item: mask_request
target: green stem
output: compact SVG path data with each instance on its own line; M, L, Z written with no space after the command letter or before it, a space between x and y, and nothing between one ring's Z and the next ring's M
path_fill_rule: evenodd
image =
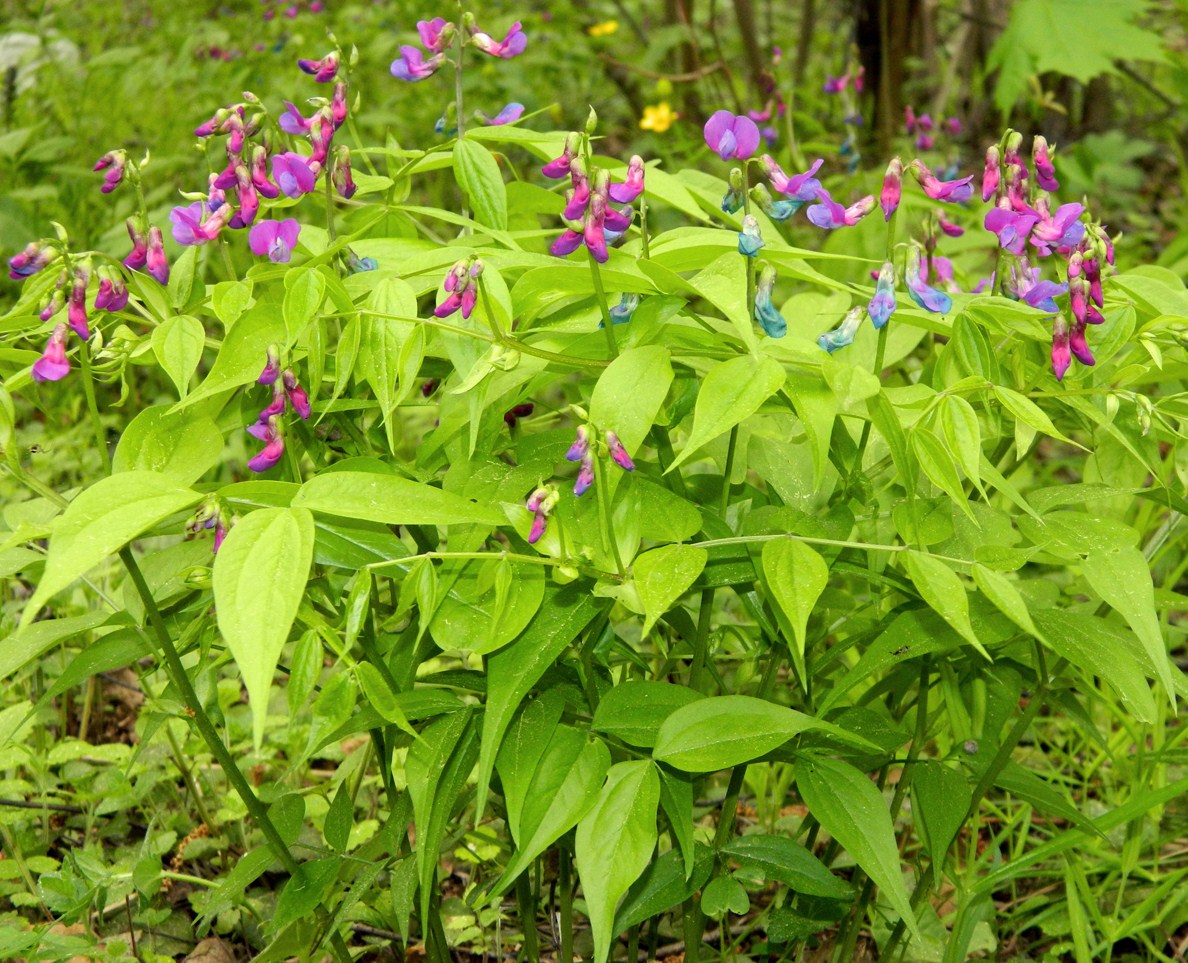
M571 878L570 854L567 846L561 845L559 852L559 879L558 884L561 891L560 898L559 924L561 944L559 954L559 963L573 963L573 890Z
M854 460L848 473L844 491L848 493L855 477L861 472L862 461L869 441L872 428L872 421L869 417L864 423L857 450ZM873 373L881 381L881 375L883 370L888 332L888 327L885 323L878 333Z
M744 260L746 275L746 309L749 315L754 315L755 293L756 280L755 275L755 258L739 253ZM742 171L743 179L743 203L744 219L751 214L750 183L749 171L751 162L748 160L743 163Z
M463 139L465 132L465 119L463 113L463 57L466 46L466 39L464 29L464 20L461 0L459 0L458 9L457 34L458 52L454 62L455 72L455 101L457 129L456 136L458 143ZM469 218L466 198L464 191L460 212L463 217ZM464 225L462 231L463 236L471 235L472 231L472 226Z
M336 235L334 226L333 207L334 207L332 178L328 169L324 170L324 189L326 205L326 228L328 239L328 244L333 244L336 239Z
M738 427L736 424L730 431L720 502L719 509L719 516L725 521L731 489L731 478L735 459L738 434Z
M226 235L219 235L218 244L224 267L227 274L227 280L232 281L236 281L238 276L231 257L229 242Z
M691 690L702 692L703 690L709 631L715 592L714 588L707 588L702 591L696 635L693 647L693 656L688 685Z
M85 399L98 450L105 475L111 475L111 461L97 405L90 355L90 342L81 345L78 355L83 373L83 383Z
M640 231L642 250L641 254L643 259L650 259L650 242L648 224L647 219L648 209L646 197L641 197L639 210L640 218Z
M604 547L609 549L620 577L625 577L626 572L619 551L617 541L614 537L611 513L611 506L610 495L606 481L606 472L601 458L595 454L594 458L595 484L600 502L599 527Z
M609 354L612 359L618 356L618 349L605 291L601 277L599 264L591 251L587 248L588 259L599 308L602 316L603 326L607 342Z

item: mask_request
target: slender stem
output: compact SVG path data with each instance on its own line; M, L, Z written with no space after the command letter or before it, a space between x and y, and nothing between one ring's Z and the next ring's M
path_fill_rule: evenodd
M561 945L559 955L559 963L573 963L573 888L571 878L570 854L567 846L561 845L559 852L559 886L561 890L559 920Z
M753 316L755 300L755 271L756 267L754 258L740 253L744 260L746 275L746 309L749 315ZM744 219L751 214L750 183L750 159L744 161L742 168L743 184L743 203Z
M611 512L611 505L610 494L607 486L606 471L601 458L595 455L594 459L595 483L598 493L600 506L599 519L599 526L604 546L609 549L620 577L625 577L626 572L618 548L617 540L614 536Z
M618 349L606 296L600 273L600 267L592 252L587 247L587 253L598 304L602 315L603 325L610 355L612 359L618 356Z
M848 492L852 482L861 471L862 460L870 437L872 426L872 420L868 418L864 423L857 450L854 460L848 473L845 489ZM881 382L881 376L884 363L888 331L888 327L885 323L878 333L873 373Z
M111 475L111 460L97 405L90 355L90 342L81 346L78 354L83 374L83 383L85 399L98 450L105 475Z
M646 197L641 197L639 210L640 220L640 231L642 250L641 254L644 259L650 259L650 251L649 247L650 241L648 223L647 217L648 213L648 208Z
M218 240L217 245L221 253L223 264L227 274L227 279L230 281L238 280L238 276L231 257L229 242L226 235L221 234Z
M348 111L347 118L347 123L348 129L356 145L362 146L362 141L359 135L353 116L353 112ZM373 176L378 176L378 170L371 159L369 152L364 151L360 151L364 163Z
M205 806L192 772L186 763L184 755L170 727L167 723L164 727L174 761L181 775L201 820L212 833L218 829L218 825L211 817Z
M329 244L333 244L336 239L333 211L334 206L332 178L328 169L324 173L324 189L326 205L326 228Z
M707 588L702 591L696 635L693 647L693 656L688 684L689 688L695 691L703 691L708 639L715 592L714 588Z
M458 9L457 34L458 52L454 62L455 72L455 85L456 135L458 143L463 139L465 132L465 120L463 112L463 58L466 45L466 40L464 28L464 20L461 0L459 0ZM463 217L469 218L466 196L464 191L460 212ZM473 229L470 225L464 225L462 229L463 236L470 235Z
M738 428L736 424L731 430L729 437L719 509L719 516L725 521L731 489L731 478L735 459L738 434Z

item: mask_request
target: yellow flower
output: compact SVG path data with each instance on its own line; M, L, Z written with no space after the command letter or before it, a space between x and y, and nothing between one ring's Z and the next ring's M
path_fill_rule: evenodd
M668 130L680 115L673 111L667 101L661 101L658 105L645 107L644 114L639 123L640 128L657 132L663 132Z
M587 30L588 35L592 37L600 37L612 35L617 31L619 25L617 20L611 19L590 26Z

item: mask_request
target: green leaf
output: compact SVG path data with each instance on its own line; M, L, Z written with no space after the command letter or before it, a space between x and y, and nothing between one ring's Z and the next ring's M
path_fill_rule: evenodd
M318 475L303 484L291 503L315 512L394 525L432 525L477 524L496 526L505 521L499 512L438 488L392 475L366 472L336 471Z
M707 550L687 545L667 545L644 553L636 558L632 566L635 587L644 609L645 617L642 636L646 637L658 620L687 592L704 568L708 555Z
M936 761L925 760L916 762L911 775L912 814L920 833L922 842L931 859L942 865L947 852L965 820L972 798L972 793L966 779L956 770Z
M741 883L729 876L719 876L709 882L702 892L700 904L702 912L709 917L720 918L730 913L743 916L750 908L750 900Z
M660 788L656 768L648 759L617 763L610 771L594 808L578 823L575 842L576 863L581 881L594 940L593 963L607 963L614 935L613 928L616 905L650 862L658 837L656 819Z
M220 282L213 287L211 295L212 308L216 316L228 331L238 319L253 303L252 295L253 285L250 279Z
M395 725L403 731L415 736L415 731L408 721L401 707L398 695L392 689L378 668L369 662L360 662L355 667L361 689L368 705L388 722Z
M312 915L317 908L324 905L326 895L336 878L341 865L341 858L335 857L316 859L301 863L294 874L285 885L277 902L275 911L269 923L273 932L278 932L296 920Z
M496 768L499 775L507 817L507 825L514 842L521 842L521 816L537 766L557 727L565 706L564 695L560 689L550 689L526 704L508 730L496 758Z
M255 382L266 362L267 349L272 344L285 341L284 324L272 304L263 304L255 307L232 326L223 341L213 366L200 385L174 406L175 412L220 394Z
M624 351L603 372L593 390L590 407L591 420L598 428L615 431L629 454L634 454L642 444L653 424L673 380L673 373L667 348L661 345L649 345Z
M186 315L178 315L168 319L153 330L151 341L153 350L158 362L177 388L180 398L184 399L189 392L189 383L198 367L205 344L205 330L199 319Z
M805 655L807 622L817 601L828 583L829 568L820 554L803 542L793 539L779 539L767 542L762 549L762 566L765 583L771 596L792 629L801 666Z
M1174 690L1166 646L1156 613L1152 581L1149 564L1140 550L1131 546L1116 546L1112 548L1091 551L1086 558L1083 570L1086 580L1105 602L1122 615L1140 640L1152 663L1169 699L1174 703Z
M712 368L701 383L694 409L693 426L687 443L668 470L672 470L694 455L700 448L752 415L769 397L783 386L786 376L782 364L770 358L743 355L721 363Z
M977 415L968 401L958 395L948 395L943 398L940 409L940 419L945 441L954 459L971 482L982 491L979 467L981 455L981 431Z
M171 305L178 310L182 309L189 301L193 291L198 251L196 246L189 246L174 261L171 266L167 288Z
M964 586L959 578L946 563L936 558L910 549L901 555L907 574L925 602L972 646L989 660L989 656L976 635L970 617L969 600Z
M198 502L202 496L188 488L178 485L175 479L152 471L129 471L102 479L79 494L54 523L44 573L22 614L21 627L29 625L48 599L116 552L130 541L172 515Z
M436 644L444 650L460 650L480 655L492 652L512 641L525 627L538 610L544 596L545 572L541 567L501 560L480 564L472 563L442 570L442 582L450 580L452 571L462 570L462 574L453 579L449 592L433 612L430 630Z
M704 886L714 867L714 852L705 845L697 844L694 859L690 861L690 870L687 876L682 865L681 853L677 849L670 850L651 862L625 896L617 911L612 932L620 933L668 910L683 902Z
M453 154L454 171L459 185L467 196L476 218L482 224L500 230L507 230L508 225L507 202L507 190L494 155L478 142L464 138L455 143Z
M113 457L113 473L141 470L153 471L173 478L181 484L192 484L223 458L223 436L212 418L184 412L173 412L168 404L145 408L128 423L121 436Z
M313 268L296 268L285 273L284 280L285 292L282 307L282 315L290 342L296 339L300 333L314 316L322 302L326 286L325 279L319 271Z
M7 635L0 646L0 679L6 679L18 670L54 646L107 622L108 616L105 612L90 612L83 615L38 621Z
M837 900L847 900L853 897L850 888L845 882L834 875L802 845L785 836L758 834L748 834L732 840L721 848L722 853L737 860L748 875L755 872L764 879L782 883L793 893Z
M660 727L653 753L654 758L687 772L712 772L755 760L779 747L799 733L814 729L837 731L835 727L794 710L757 698L739 695L727 695L701 699L674 711Z
M981 564L975 563L972 568L975 583L983 594L1005 615L1021 629L1038 638L1038 632L1021 594L1012 582L1005 575Z
M930 431L917 425L910 433L910 438L912 449L921 468L934 485L946 493L959 508L973 521L975 520L951 455L941 441Z
M326 814L323 824L323 834L329 846L341 853L346 851L353 822L353 802L348 779L344 779L340 783Z
M628 681L614 686L599 701L591 726L596 731L610 734L633 746L651 748L655 745L660 726L676 710L704 698L702 694L683 686L660 681Z
M478 748L470 711L447 715L428 726L409 749L405 768L409 794L412 798L416 833L416 857L421 890L421 919L428 919L430 902L435 890L434 882L441 845L457 798L473 767Z
M1001 386L995 386L994 391L997 398L1016 418L1035 430L1071 444L1075 444L1058 430L1046 413L1027 397L1011 389Z
M416 294L408 282L398 278L387 278L377 284L367 301L369 310L391 317L365 315L359 318L361 329L358 335L358 358L353 365L358 375L372 388L387 426L397 406L409 394L424 351L424 335L416 320L418 313ZM337 371L335 393L340 391L338 382L345 382L345 372Z
M476 795L476 820L481 820L496 755L506 730L518 706L565 649L591 621L604 605L603 601L576 587L569 586L559 589L549 589L537 615L518 639L489 657L487 665L488 687L486 706L483 715L481 748Z
M797 768L796 778L797 786L810 812L827 832L848 852L881 890L913 935L920 937L919 928L911 907L904 880L892 822L883 796L866 775L848 763L826 758L806 757Z
M520 829L520 842L505 872L492 892L492 897L506 889L551 844L580 821L594 806L611 764L610 752L602 741L589 741L584 731L561 725L554 732L541 757L528 789L523 808Z
M271 685L276 666L306 588L313 553L314 531L312 516L302 508L257 510L241 518L232 528L215 559L212 582L219 629L242 674L252 708L254 741L257 748L262 744Z

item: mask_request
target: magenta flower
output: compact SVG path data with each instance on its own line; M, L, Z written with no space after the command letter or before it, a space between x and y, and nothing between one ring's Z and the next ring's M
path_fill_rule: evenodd
M1012 283L1010 292L1020 301L1038 309L1051 313L1056 313L1058 309L1053 298L1069 291L1069 284L1061 284L1048 280L1040 280L1040 268L1028 268L1025 260L1022 267L1017 269L1012 265Z
M335 131L344 123L348 112L347 95L347 85L341 80L336 83L331 103L331 115Z
M427 49L435 53L439 53L451 46L454 36L454 25L439 16L427 21L418 21L416 26L422 42Z
M401 57L391 63L390 71L396 78L412 82L418 82L432 75L446 62L445 56L439 53L425 61L422 52L419 48L405 45L400 47Z
M280 374L279 361L279 352L276 345L272 345L267 349L266 356L267 360L265 366L257 380L260 385L271 385L275 383Z
M604 264L608 259L607 240L605 234L606 202L604 195L595 194L590 198L590 203L583 226L583 240L596 261Z
M253 223L259 210L259 197L252 179L251 172L242 164L236 164L237 191L239 203L239 210L234 218L232 226L237 228L246 226Z
M703 128L705 143L723 160L735 159L744 160L750 157L759 146L760 137L757 125L749 117L736 115L726 110L718 110L710 116Z
M297 63L300 69L305 73L313 76L316 82L325 83L333 80L337 73L339 65L339 57L337 52L331 52L320 60L299 59Z
M126 227L133 244L133 248L123 261L123 265L131 270L141 270L146 266L148 249L146 236L139 228L134 218L129 218L126 222Z
M886 170L881 193L880 202L885 218L888 222L900 203L902 188L902 163L900 157L894 157L890 162Z
M76 271L69 301L67 318L70 326L85 342L89 337L89 331L85 300L88 277L84 271Z
M268 199L274 199L279 196L279 188L269 180L267 170L267 152L264 146L258 145L252 149L250 175L253 188L261 196Z
M353 180L352 173L349 148L342 146L335 149L335 158L332 173L332 182L335 189L343 199L350 199L356 192L357 188Z
M789 177L769 155L763 155L762 162L769 177L773 189L796 200L806 202L815 199L821 186L815 175L824 162L819 157L808 170L803 173Z
M624 182L610 185L608 189L608 197L614 202L624 204L632 203L644 190L645 169L643 159L638 155L633 155L629 162L626 176Z
M615 432L607 430L604 434L605 439L610 455L616 464L625 471L634 471L635 466Z
M296 153L288 152L272 156L271 161L272 177L281 191L289 198L297 198L315 189L316 179L305 158Z
M567 137L564 146L563 153L558 157L546 163L542 169L542 174L551 179L561 179L570 173L571 163L578 152L580 145L580 135L571 132Z
M274 416L269 418L268 424L264 436L265 448L248 462L248 466L251 471L259 473L269 470L277 464L283 455L285 449L283 437L280 430L278 418Z
M471 28L470 43L478 49L486 54L504 59L509 59L523 53L527 44L527 36L522 32L521 23L517 21L511 27L502 41L496 41L487 33Z
M96 295L94 305L97 310L103 310L114 312L121 310L127 305L129 298L129 292L122 279L114 279L102 278Z
M1070 339L1068 325L1064 317L1058 314L1054 319L1053 326L1053 337L1051 349L1051 359L1053 370L1057 380L1062 380L1071 363Z
M1055 172L1050 157L1048 144L1042 135L1036 135L1033 141L1032 154L1036 172L1037 183L1041 189L1051 192L1059 189L1059 184L1055 177Z
M580 160L572 164L572 189L567 192L567 204L561 216L568 220L577 220L583 217L588 207L591 192L590 184Z
M595 477L595 473L593 453L588 451L580 458L579 472L575 480L573 492L576 497L583 495L593 484Z
M985 215L984 227L997 236L1000 247L1009 252L1018 255L1024 254L1027 237L1040 218L1034 212L1022 213L1001 207L995 207Z
M939 180L919 159L915 159L908 168L920 184L926 195L934 200L952 203L959 203L969 200L974 192L970 184L973 174L961 179L946 181Z
M840 76L828 75L822 88L823 92L831 94L841 94L846 88L850 79L848 74L844 74Z
M529 544L534 544L543 536L547 523L547 519L558 500L558 493L550 487L540 486L533 490L526 500L525 507L534 514L534 518L528 540Z
M1069 332L1069 347L1073 356L1082 364L1086 366L1095 366L1095 360L1087 344L1085 334L1086 328L1083 322L1077 321Z
M292 135L302 135L308 132L312 119L305 119L295 105L285 100L285 111L278 119L278 124L283 131Z
M987 201L998 191L1000 180L1000 152L997 145L992 145L987 149L982 182L982 201Z
M256 422L246 429L249 434L261 440L266 440L269 430L270 421L283 415L286 409L286 394L282 384L274 382L272 399L268 405L260 411Z
M921 274L921 256L918 248L913 248L907 259L905 280L909 295L916 304L927 311L935 313L946 313L951 309L952 301L948 295L929 286Z
M30 276L41 270L57 255L57 251L51 247L43 247L34 241L26 246L24 251L9 259L10 279L17 280Z
M267 256L274 263L285 263L290 260L292 250L297 244L300 228L298 221L292 218L287 218L282 221L271 219L262 220L251 228L249 235L249 246L253 254L260 256Z
M56 314L61 310L65 302L61 289L62 279L60 277L59 285L52 294L48 301L40 312L39 317L43 322L47 322Z
M162 232L158 227L153 226L149 228L148 243L148 249L146 257L146 271L162 285L167 285L170 271L164 248Z
M524 105L516 102L513 102L506 105L498 114L493 117L483 114L485 122L488 126L500 126L512 123L519 119L523 115L525 109Z
M943 233L950 237L958 237L964 235L964 228L948 220L942 211L937 211L937 218L938 225Z
M460 310L464 319L469 319L477 300L478 287L477 282L483 270L482 262L472 258L460 260L450 269L442 285L449 294L434 311L434 315L439 318L444 318Z
M868 195L846 209L839 203L833 200L824 188L818 188L816 195L820 203L812 205L806 213L810 222L823 229L830 230L845 226L854 226L875 208L875 202L873 195Z
M186 206L178 206L173 208L169 214L169 218L172 224L171 232L174 239L178 244L185 246L200 245L205 243L210 239L201 224L204 215L207 211L207 205L201 201L196 201Z
M105 194L112 192L122 181L124 175L126 163L126 153L122 150L113 150L103 155L96 163L93 168L94 171L106 171L103 184L100 191Z
M300 385L295 375L290 368L283 371L282 380L284 391L289 403L302 420L308 420L311 413L310 401L306 392Z
M589 432L587 427L583 425L577 427L575 440L566 453L565 457L567 461L574 462L579 461L585 457L589 450Z
M1037 209L1033 212L1039 215L1037 223L1031 232L1030 243L1035 246L1041 255L1049 255L1053 249L1071 248L1080 242L1085 232L1085 226L1079 219L1084 209L1083 205L1076 203L1065 204L1058 208L1055 214L1049 214L1045 205L1037 203Z
M67 337L65 324L58 324L52 333L42 355L32 366L32 377L36 382L59 381L69 373L71 367L66 355L65 345Z

